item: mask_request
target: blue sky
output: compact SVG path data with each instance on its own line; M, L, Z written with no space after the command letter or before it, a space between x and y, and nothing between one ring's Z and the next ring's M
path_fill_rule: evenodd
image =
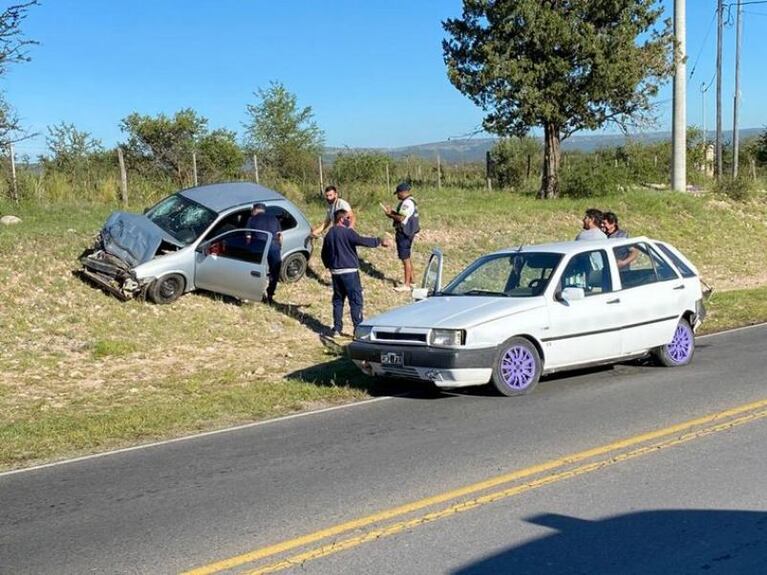
M44 0L42 5L31 10L23 28L27 37L41 42L29 51L33 61L12 67L0 85L30 131L45 133L47 126L66 120L112 146L123 138L118 122L130 113L169 114L188 106L209 119L210 128L224 127L241 133L246 104L256 102L253 92L276 79L297 95L299 104L312 106L316 121L326 134L326 145L392 147L458 138L477 130L483 113L448 82L442 57L442 19L461 15L461 0L334 0L320 1L218 0L135 0L128 2L85 0ZM762 71L767 57L767 3L746 5L741 76L742 94L741 127L763 127L767 122L763 101L767 88L767 75ZM716 27L712 24L717 0L687 0L688 26L688 76L697 60L693 76L688 81L688 124L702 124L701 83L711 81L715 67ZM725 28L724 127L731 128L734 75L735 26ZM658 96L659 129L670 129L670 85ZM34 155L45 151L44 136L17 145L19 153ZM706 97L706 126L714 128L715 84ZM662 0L670 18L674 1Z

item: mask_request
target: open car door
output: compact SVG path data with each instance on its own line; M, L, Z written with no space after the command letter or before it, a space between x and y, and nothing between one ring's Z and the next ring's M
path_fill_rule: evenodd
M442 289L443 253L436 247L430 257L426 266L420 288L414 289L412 295L414 300L420 300L431 296Z
M264 231L248 229L236 229L222 234L199 245L196 250L195 267L195 287L231 296L239 299L260 301L268 284L268 269L267 256L273 235Z

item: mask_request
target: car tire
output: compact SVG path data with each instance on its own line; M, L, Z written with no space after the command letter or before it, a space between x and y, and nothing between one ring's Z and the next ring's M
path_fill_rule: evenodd
M305 254L301 252L297 252L289 255L282 261L280 273L280 280L284 283L294 283L300 280L305 274L307 267L307 258Z
M186 282L183 275L177 273L173 273L161 277L153 281L147 291L147 295L151 301L157 304L168 304L178 299L184 292Z
M654 357L660 365L667 367L677 367L689 364L693 357L695 349L695 336L692 328L686 319L680 319L675 330L672 340L667 344L656 348L653 352Z
M492 381L496 389L505 396L515 396L530 393L537 386L542 370L542 364L540 356L535 346L528 340L522 337L512 337L500 346L493 365L492 376Z

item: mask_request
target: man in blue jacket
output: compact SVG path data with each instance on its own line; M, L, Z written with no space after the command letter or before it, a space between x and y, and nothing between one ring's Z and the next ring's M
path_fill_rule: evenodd
M391 240L384 238L367 237L361 236L353 229L349 227L347 221L349 214L346 210L341 209L334 212L334 225L326 235L322 246L321 257L323 264L331 272L333 291L332 303L333 307L333 330L329 336L334 337L342 333L344 299L349 300L352 321L354 328L362 322L363 316L363 295L359 272L359 261L356 249L359 246L375 248L380 246L387 247L391 246Z

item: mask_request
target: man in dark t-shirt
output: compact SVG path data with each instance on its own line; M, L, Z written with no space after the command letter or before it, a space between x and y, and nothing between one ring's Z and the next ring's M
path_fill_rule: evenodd
M275 291L280 272L281 264L281 246L282 240L281 227L279 221L276 216L266 213L266 205L262 203L257 203L252 207L251 217L247 220L246 228L272 233L272 239L267 257L267 261L269 270L269 281L265 297L266 303L272 304Z

